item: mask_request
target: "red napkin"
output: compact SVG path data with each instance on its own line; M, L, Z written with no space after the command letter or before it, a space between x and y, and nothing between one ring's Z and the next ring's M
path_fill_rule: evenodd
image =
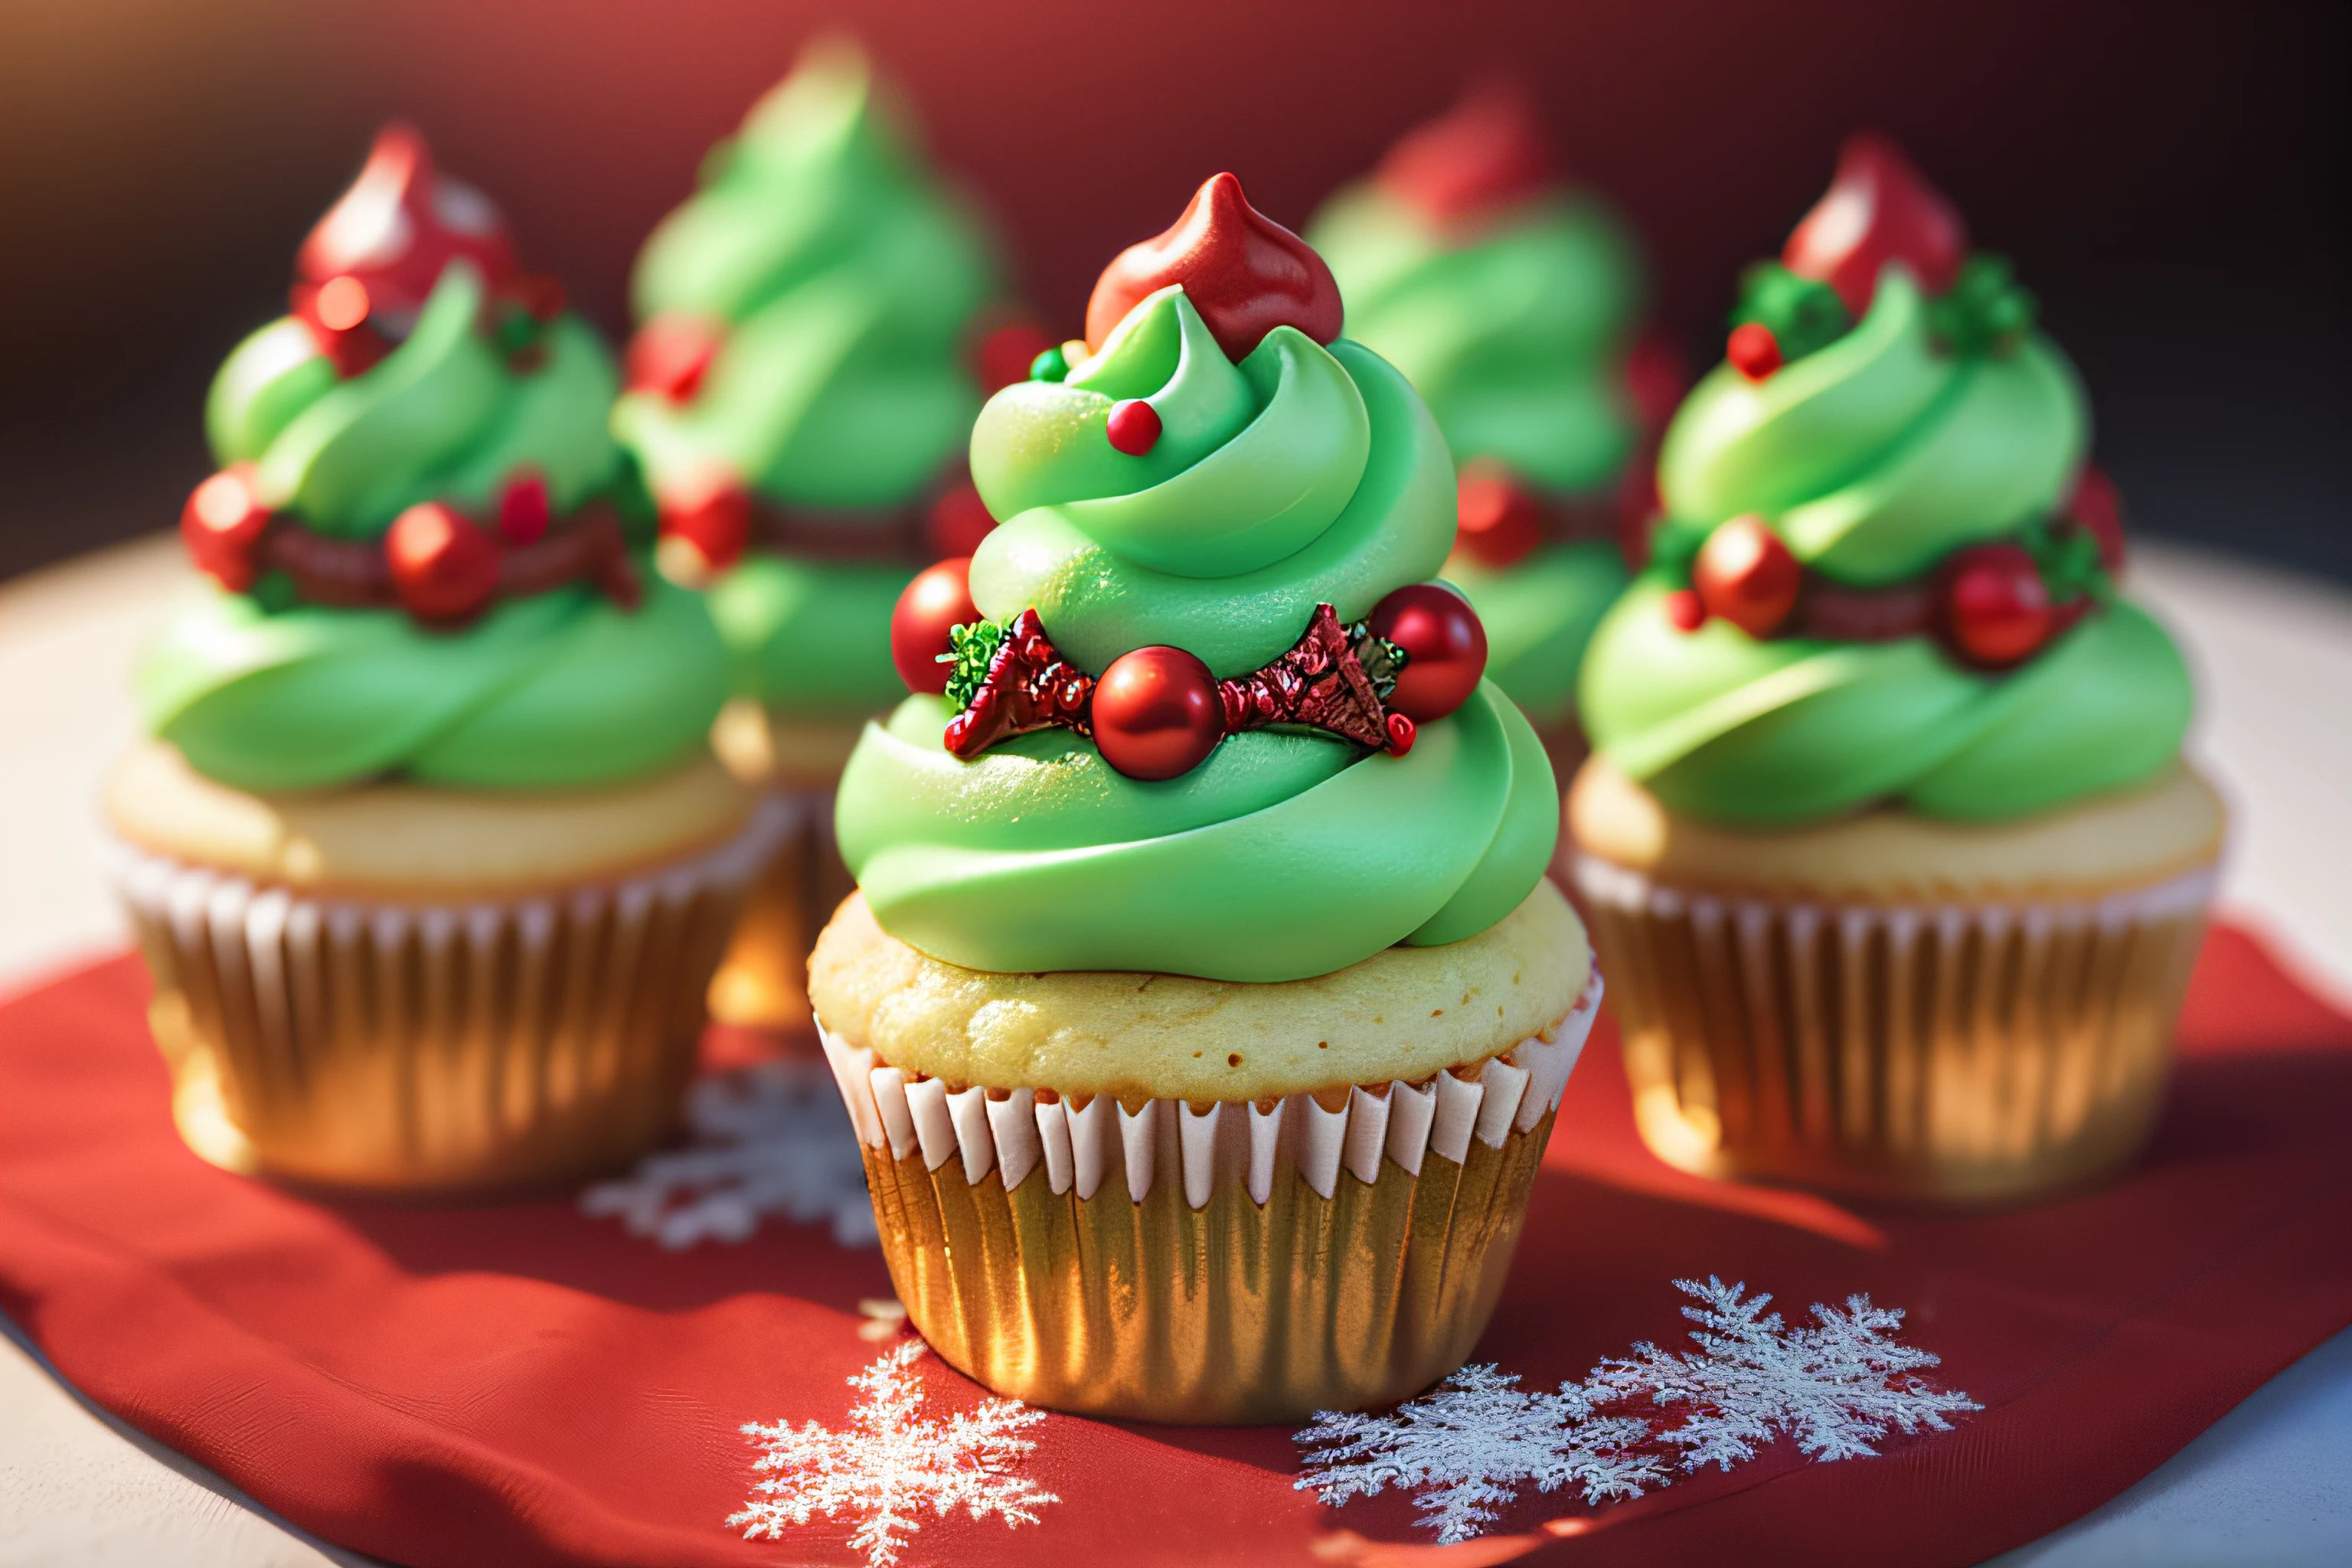
M215 1171L184 1151L168 1123L164 1074L143 1029L142 973L121 958L0 1005L0 1301L89 1396L330 1541L408 1565L854 1563L851 1518L793 1529L782 1544L742 1542L722 1521L754 1494L744 1421L844 1424L856 1395L844 1383L884 1348L859 1336L858 1299L890 1294L878 1253L837 1250L824 1229L772 1224L748 1243L667 1254L564 1204L429 1210L320 1204ZM1681 1342L1675 1279L1715 1275L1772 1292L1791 1319L1858 1291L1908 1311L1902 1339L1943 1356L1930 1377L1984 1404L1949 1433L1888 1440L1880 1458L1814 1464L1783 1443L1728 1474L1712 1470L1628 1504L1587 1510L1570 1492L1524 1495L1496 1535L1432 1558L1461 1568L1513 1558L1574 1564L1737 1560L1759 1564L1971 1563L2060 1526L2129 1485L2352 1314L2352 1024L2295 986L2244 933L2218 929L2196 975L2168 1119L2148 1161L2126 1183L2045 1208L1968 1219L1873 1210L1681 1177L1639 1148L1606 1018L1569 1088L1509 1289L1477 1355L1547 1387L1642 1341ZM1396 1493L1328 1510L1291 1488L1298 1459L1287 1429L1212 1430L1108 1424L1054 1415L1034 1428L1024 1472L1057 1498L1033 1526L926 1516L903 1562L1384 1563L1438 1554ZM972 1408L983 1393L930 1357L919 1364L933 1412Z

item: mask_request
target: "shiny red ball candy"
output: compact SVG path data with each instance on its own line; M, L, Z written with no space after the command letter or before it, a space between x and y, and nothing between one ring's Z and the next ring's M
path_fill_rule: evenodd
M1152 781L1180 777L1203 763L1223 737L1223 712L1214 679L1201 659L1180 648L1157 645L1134 650L1116 658L1095 683L1090 721L1096 745L1108 764L1127 777Z
M1702 545L1692 565L1692 586L1708 613L1738 626L1751 637L1763 638L1780 628L1794 607L1802 581L1801 568L1780 538L1759 517L1750 514L1736 517L1717 525Z
M916 575L901 593L892 614L890 630L893 664L906 684L915 692L943 694L946 690L952 666L940 661L951 651L950 629L982 619L969 590L970 558L966 556L940 562Z
M1457 484L1457 529L1454 547L1482 566L1496 570L1507 569L1530 554L1543 540L1545 520L1541 504L1498 464L1475 459L1464 467Z
M1369 620L1372 633L1402 647L1409 658L1385 706L1423 725L1450 714L1466 701L1483 676L1488 655L1486 635L1475 611L1460 595L1437 584L1426 583L1398 588L1378 603Z
M231 591L243 592L250 587L257 574L256 553L272 513L257 498L253 463L239 463L212 476L197 486L184 504L180 525L183 541L194 564Z
M659 531L664 537L679 539L691 546L709 571L721 571L735 564L748 545L751 532L751 502L748 494L737 485L724 484L660 500Z
M1937 574L1936 608L1937 624L1948 647L1965 663L1995 670L2015 665L2039 650L2060 627L2061 616L2052 603L2031 554L2017 544L1991 544L1963 550L1949 557Z
M1141 399L1127 399L1115 404L1109 413L1107 426L1107 437L1113 447L1127 455L1139 457L1148 454L1156 445L1163 430L1161 416L1150 404Z
M437 502L424 502L407 509L394 521L384 540L384 551L394 589L403 606L420 620L454 621L468 618L487 606L496 590L500 572L501 552L490 534L448 507Z
M1727 359L1742 376L1752 382L1763 382L1785 363L1777 339L1769 327L1759 322L1749 321L1738 326L1730 332L1727 344Z

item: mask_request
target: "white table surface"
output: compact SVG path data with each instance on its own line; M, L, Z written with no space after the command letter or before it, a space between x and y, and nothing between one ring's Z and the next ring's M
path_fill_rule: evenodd
M2352 596L2321 584L2187 549L2143 545L2129 585L2182 637L2200 677L2202 710L2192 746L2237 808L2222 897L2231 913L2263 929L2305 982L2342 1001L2352 1000L2352 828L2341 821L2352 764ZM0 994L125 944L127 931L101 885L95 790L105 759L132 733L127 681L134 651L185 570L173 541L157 540L109 550L0 587ZM12 1325L0 1325L0 1567L310 1568L362 1562L277 1520L211 1472L95 1410L57 1380ZM2293 1365L2144 1481L2080 1521L2000 1560L2003 1568L2188 1568L2208 1564L2336 1565L2352 1563L2352 1330Z

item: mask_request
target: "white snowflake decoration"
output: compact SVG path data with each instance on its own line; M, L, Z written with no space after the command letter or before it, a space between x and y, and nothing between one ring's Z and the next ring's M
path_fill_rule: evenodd
M1583 1382L1563 1384L1557 1394L1525 1393L1493 1365L1467 1366L1429 1394L1380 1415L1325 1412L1295 1439L1308 1451L1297 1486L1333 1506L1395 1486L1423 1490L1415 1503L1443 1544L1466 1541L1484 1531L1527 1481L1545 1491L1579 1484L1588 1504L1638 1496L1645 1487L1668 1485L1673 1470L1745 1462L1775 1436L1788 1435L1816 1461L1868 1456L1888 1430L1950 1429L1950 1414L1981 1408L1963 1394L1933 1389L1913 1374L1939 1358L1893 1340L1905 1315L1855 1294L1842 1310L1816 1304L1813 1325L1790 1330L1764 1310L1772 1299L1711 1278L1674 1283L1700 1304L1683 1307L1697 1352L1667 1352L1645 1341L1630 1358L1605 1359Z
M1294 1484L1301 1489L1315 1486L1327 1505L1376 1494L1389 1485L1428 1489L1415 1501L1444 1544L1470 1540L1496 1520L1521 1483L1532 1481L1544 1492L1566 1484L1581 1484L1588 1503L1641 1495L1643 1485L1665 1483L1666 1474L1656 1456L1634 1451L1651 1437L1651 1423L1641 1416L1602 1416L1587 1389L1565 1383L1557 1394L1521 1392L1517 1378L1488 1364L1466 1366L1432 1393L1384 1416L1326 1412L1297 1440L1323 1447L1306 1460L1309 1474Z
M1690 1331L1697 1352L1665 1352L1648 1342L1636 1344L1633 1359L1604 1361L1591 1381L1628 1398L1648 1393L1655 1405L1684 1405L1686 1415L1659 1436L1682 1452L1681 1468L1694 1471L1712 1463L1726 1470L1750 1458L1775 1436L1788 1436L1817 1461L1874 1456L1871 1444L1893 1428L1949 1430L1948 1414L1981 1408L1964 1394L1936 1390L1910 1373L1938 1363L1937 1355L1894 1341L1905 1314L1900 1309L1875 1309L1866 1295L1849 1296L1843 1310L1815 1303L1813 1326L1784 1329L1780 1314L1765 1312L1770 1295L1743 1299L1744 1285L1727 1286L1712 1275L1705 1285L1677 1280L1676 1285L1701 1303L1682 1308L1683 1315L1702 1326Z
M871 1247L877 1239L859 1147L831 1073L820 1064L784 1060L705 1077L688 1090L687 1114L696 1146L646 1157L629 1178L593 1185L581 1194L581 1209L591 1216L618 1215L631 1234L650 1237L666 1248L681 1249L705 1239L739 1243L756 1232L762 1215L779 1214L796 1223L828 1222L838 1245Z
M866 1396L851 1410L848 1428L837 1434L811 1420L803 1426L747 1424L740 1429L763 1449L753 1468L775 1474L757 1485L762 1495L727 1520L749 1539L781 1539L786 1525L805 1525L819 1513L832 1519L846 1512L862 1520L849 1544L865 1552L867 1568L890 1568L919 1525L926 1504L940 1518L961 1507L975 1521L996 1513L1010 1525L1037 1522L1035 1509L1060 1500L1010 1469L1036 1445L1013 1435L1046 1418L1015 1401L992 1397L972 1412L951 1414L944 1423L920 1415L926 1398L912 1367L928 1347L909 1338L846 1381Z

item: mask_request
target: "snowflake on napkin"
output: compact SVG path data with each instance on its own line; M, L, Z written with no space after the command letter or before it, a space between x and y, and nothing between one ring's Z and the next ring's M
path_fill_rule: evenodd
M1297 1486L1332 1506L1394 1486L1421 1492L1415 1502L1444 1544L1478 1536L1528 1481L1542 1491L1579 1485L1588 1504L1639 1496L1646 1487L1670 1485L1674 1472L1745 1462L1775 1436L1788 1436L1817 1461L1874 1455L1873 1442L1892 1430L1951 1429L1948 1415L1981 1407L1964 1394L1936 1389L1913 1374L1939 1358L1893 1340L1905 1314L1853 1295L1842 1309L1815 1304L1812 1324L1791 1329L1766 1309L1772 1298L1710 1279L1674 1283L1698 1304L1684 1306L1696 1352L1669 1352L1642 1342L1629 1358L1606 1358L1582 1383L1564 1383L1556 1394L1523 1392L1493 1364L1467 1366L1428 1394L1382 1415L1325 1412L1295 1439L1308 1451Z
M921 1415L926 1397L911 1367L928 1347L909 1338L847 1381L864 1395L841 1433L811 1421L803 1426L747 1424L740 1429L763 1449L753 1468L773 1474L757 1484L762 1498L750 1501L727 1522L743 1528L746 1539L782 1539L784 1527L848 1513L862 1521L848 1544L865 1552L867 1568L892 1568L928 1505L940 1518L961 1507L976 1521L995 1513L1011 1525L1037 1522L1036 1508L1060 1500L1013 1469L1036 1444L1014 1435L1045 1420L1045 1414L1009 1399L991 1398L971 1412L952 1414L944 1422Z
M686 1110L695 1146L646 1157L628 1178L591 1185L580 1197L581 1211L593 1217L618 1215L630 1232L676 1250L706 1239L740 1243L755 1232L763 1215L780 1214L796 1223L827 1222L841 1247L872 1247L877 1239L859 1147L831 1073L821 1065L786 1059L702 1078L689 1090Z

